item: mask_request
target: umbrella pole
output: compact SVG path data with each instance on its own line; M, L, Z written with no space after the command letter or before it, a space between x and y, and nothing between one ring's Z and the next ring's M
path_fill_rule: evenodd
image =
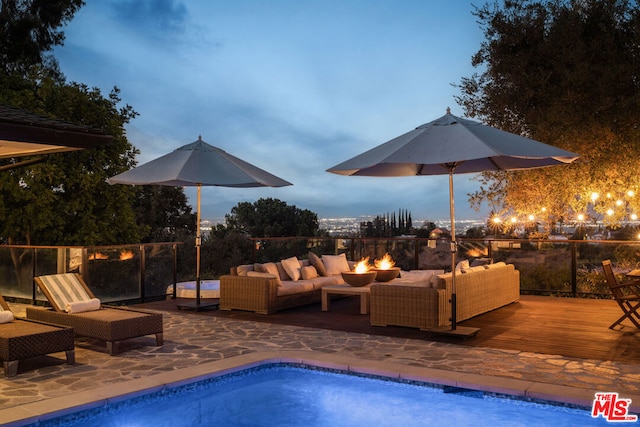
M200 276L201 244L201 229L200 225L201 221L201 185L197 185L197 203L196 236L195 244L196 248L196 305L199 306L201 302L200 290L201 286Z
M456 240L455 221L454 189L453 182L453 175L456 165L451 163L448 167L449 169L449 194L450 210L451 232L451 287L452 291L451 298L451 329L440 328L440 327L431 329L432 334L437 335L466 338L475 336L480 328L464 327L457 327L457 304L456 281L456 274L455 270L456 264L457 244Z
M455 272L456 262L457 247L455 225L455 213L454 198L453 175L454 167L450 167L449 180L449 186L451 233L451 260L452 282L451 309L452 316L451 320L452 324L452 330L456 330L457 324L457 305L456 282L456 276Z
M201 184L197 184L197 202L196 225L196 237L195 241L196 253L196 299L195 303L178 304L178 308L188 308L196 310L207 308L214 308L219 305L216 303L201 303L201 280L200 276L201 264L201 232L200 228L201 216Z

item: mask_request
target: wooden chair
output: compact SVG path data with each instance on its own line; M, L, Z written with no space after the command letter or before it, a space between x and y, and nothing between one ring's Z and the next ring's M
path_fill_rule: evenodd
M626 319L630 320L640 330L640 281L633 281L618 283L612 268L611 260L603 260L602 264L607 283L617 303L620 307L624 314L608 328L612 329Z

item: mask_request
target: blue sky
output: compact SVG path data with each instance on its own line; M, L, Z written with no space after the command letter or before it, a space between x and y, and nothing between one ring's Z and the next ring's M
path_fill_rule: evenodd
M128 140L142 152L137 158L139 165L196 140L200 134L205 141L295 184L289 187L245 189L203 187L203 218L221 218L237 203L269 196L317 213L320 218L382 214L408 208L415 219L441 220L449 217L447 176L392 178L348 177L330 174L326 169L445 114L447 106L458 117L464 114L453 98L459 91L451 85L474 73L471 60L483 39L470 1L464 0L200 0L89 0L65 29L66 43L54 52L67 79L100 88L106 96L115 85L121 89L121 98L140 114L127 127ZM479 187L469 174L455 176L456 219L481 219L487 210L478 213L469 208L466 195ZM195 206L195 189L187 188L186 193Z

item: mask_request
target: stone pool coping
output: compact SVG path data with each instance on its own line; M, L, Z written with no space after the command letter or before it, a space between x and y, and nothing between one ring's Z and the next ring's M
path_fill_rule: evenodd
M132 380L106 385L61 396L0 410L0 419L5 421L4 426L16 427L44 421L74 412L80 408L91 409L131 398L212 378L267 364L280 363L296 363L360 374L372 375L458 387L531 399L556 402L587 408L591 408L596 390L559 385L532 381L414 366L388 362L362 359L348 355L296 350L282 350L250 353ZM640 414L640 395L628 395L620 396L632 400L631 412Z

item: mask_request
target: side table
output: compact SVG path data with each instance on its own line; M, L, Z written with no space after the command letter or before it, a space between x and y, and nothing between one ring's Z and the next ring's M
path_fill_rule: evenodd
M348 285L329 285L322 288L321 296L322 306L322 311L328 311L329 309L330 301L329 294L351 295L360 296L360 314L369 314L370 298L370 285L360 287L356 287Z

